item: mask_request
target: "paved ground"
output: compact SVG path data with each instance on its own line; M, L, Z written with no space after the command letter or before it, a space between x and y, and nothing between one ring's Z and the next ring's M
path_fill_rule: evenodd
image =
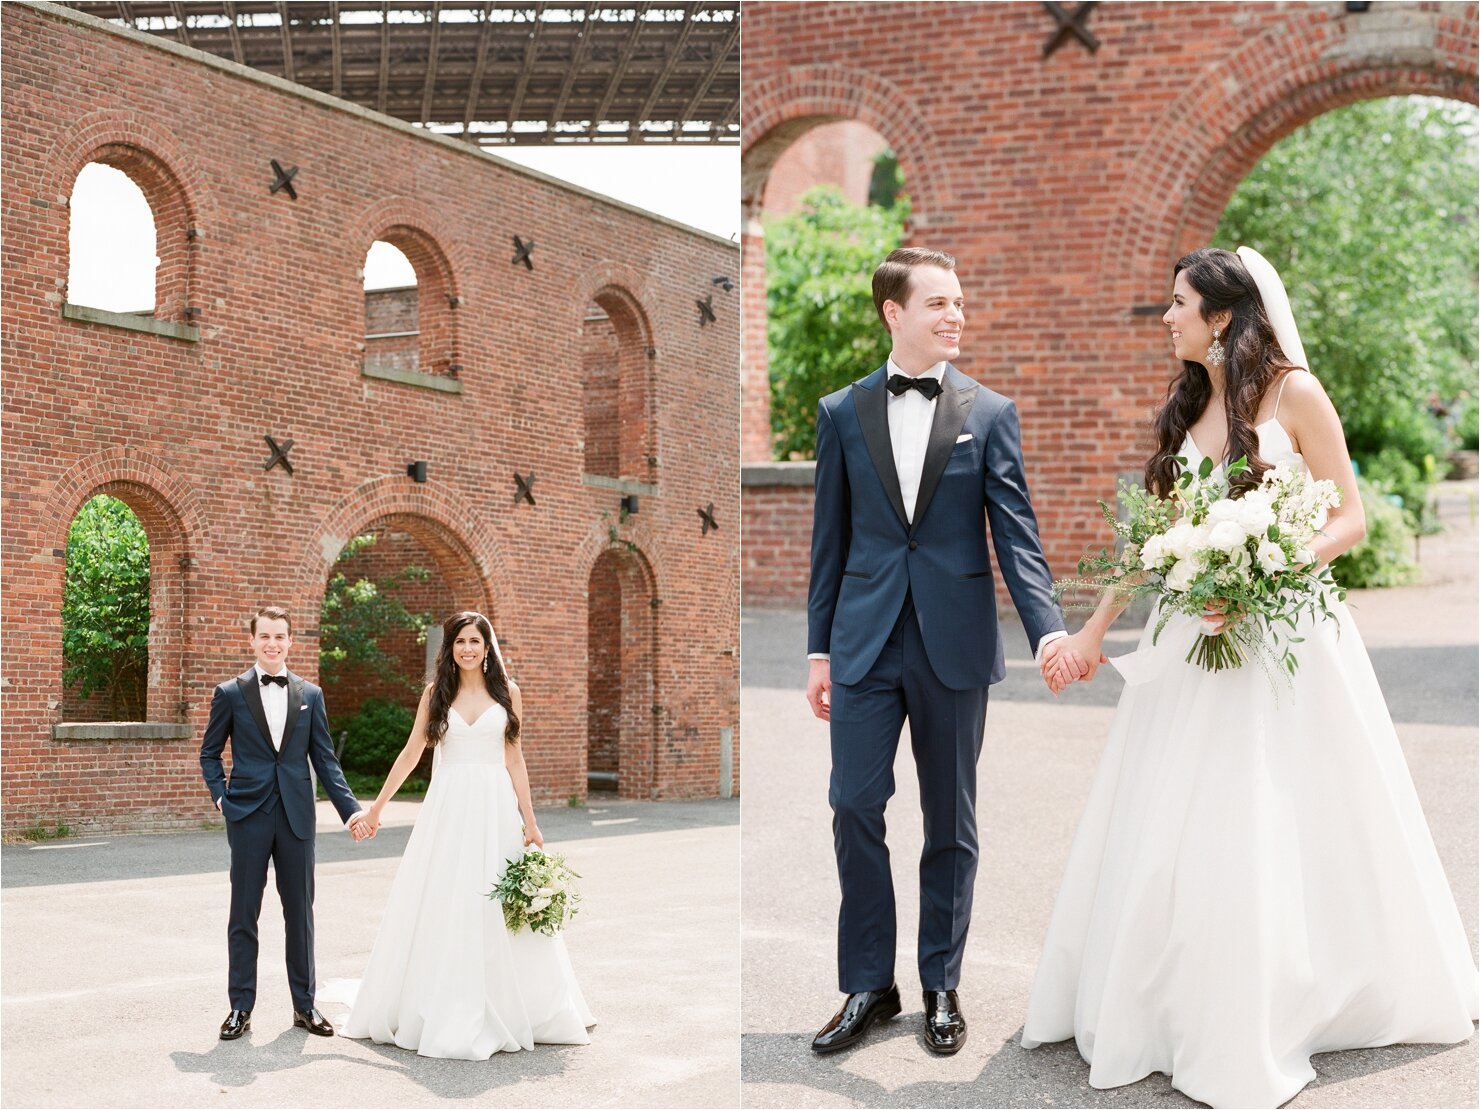
M1073 687L1055 703L1041 685L1018 627L1008 627L1008 680L993 688L979 787L983 851L962 992L972 1038L954 1059L930 1057L918 1036L921 1014L913 951L920 829L913 763L902 741L889 837L900 916L898 967L906 1012L858 1049L817 1059L807 1043L837 1004L834 952L837 888L826 799L828 752L826 727L805 706L805 614L748 610L743 617L742 727L746 738L743 883L744 1023L742 1067L745 1106L1194 1107L1160 1075L1114 1091L1094 1091L1072 1042L1025 1052L1017 1043L1037 955L1069 846L1121 683L1107 666L1092 685ZM1391 708L1424 807L1473 944L1477 927L1477 623L1475 485L1447 484L1440 507L1450 531L1423 541L1424 586L1356 594L1349 598ZM1288 1105L1295 1107L1474 1107L1477 1100L1477 1038L1457 1046L1408 1046L1316 1056L1317 1080ZM1134 646L1136 629L1117 633L1121 651Z
M271 883L263 906L258 1000L251 1033L236 1043L219 1042L215 1032L226 1012L227 846L222 832L96 838L3 847L3 965L0 969L0 1026L4 1050L0 1103L7 1107L232 1107L543 1106L728 1107L739 1101L739 807L736 801L612 803L540 812L541 829L583 875L583 907L567 934L572 961L598 1024L589 1047L546 1046L481 1062L427 1060L399 1048L294 1031L284 971L280 908ZM316 909L319 984L361 975L418 803L394 803L376 840L355 846L320 802ZM343 1019L345 1007L323 1006L331 1020Z

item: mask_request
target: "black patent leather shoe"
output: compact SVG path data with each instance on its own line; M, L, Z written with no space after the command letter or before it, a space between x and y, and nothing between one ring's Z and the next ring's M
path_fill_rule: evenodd
M293 1016L293 1027L301 1027L316 1035L330 1037L335 1035L333 1026L322 1015L316 1008L312 1008L306 1012L295 1010Z
M932 1052L942 1055L951 1055L959 1051L966 1041L967 1028L965 1019L959 1008L956 992L952 991L924 992L924 1004L925 1008L924 1031L926 1045Z
M222 1024L220 1030L220 1039L225 1040L237 1039L250 1029L250 1023L251 1011L232 1009Z
M814 1052L827 1053L843 1049L859 1041L874 1023L889 1020L901 1012L901 1004L897 986L891 984L886 990L861 992L849 995L840 1010L816 1036L811 1045Z

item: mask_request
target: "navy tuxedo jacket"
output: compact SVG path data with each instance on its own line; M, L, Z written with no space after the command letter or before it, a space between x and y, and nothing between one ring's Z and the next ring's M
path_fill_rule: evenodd
M289 671L287 714L281 751L274 750L256 672L254 668L216 687L200 752L203 777L227 821L239 821L267 803L275 794L280 797L293 832L300 839L311 839L315 826L315 796L309 772L310 761L342 820L347 821L360 807L346 783L330 737L322 690ZM232 768L229 781L224 772L222 754L229 738L232 749Z
M947 365L928 440L912 525L906 517L888 429L886 367L822 399L818 408L814 518L808 608L808 653L831 653L831 680L847 685L859 682L874 664L910 590L931 669L945 686L954 689L988 686L1006 676L998 629L993 568L988 549L985 510L1000 569L1033 648L1047 633L1063 629L1025 480L1015 405Z

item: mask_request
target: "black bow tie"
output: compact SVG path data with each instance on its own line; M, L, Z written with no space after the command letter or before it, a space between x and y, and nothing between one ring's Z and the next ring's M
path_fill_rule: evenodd
M271 684L275 684L285 688L289 685L286 675L271 675L263 673L260 677L262 686L266 686Z
M912 389L916 390L928 400L935 400L943 390L940 380L927 376L913 377L902 374L890 374L886 386L893 395L899 396Z

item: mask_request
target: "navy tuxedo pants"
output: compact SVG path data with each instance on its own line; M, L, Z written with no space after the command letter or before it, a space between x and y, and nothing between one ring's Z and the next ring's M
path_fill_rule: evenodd
M313 937L314 839L300 840L291 829L281 797L277 796L241 821L226 821L230 858L231 901L228 928L229 970L228 988L231 1009L252 1011L256 995L258 947L258 922L266 883L268 864L271 859L284 915L287 975L294 1009L306 1012L314 1006L315 978Z
M918 965L922 990L943 991L957 988L971 914L978 850L975 808L977 764L983 741L988 687L949 690L935 675L926 656L916 611L909 596L876 663L858 684L832 686L830 720L832 767L829 793L842 898L838 930L839 987L845 993L884 989L894 981L896 907L885 835L884 808L895 790L893 766L903 725L908 719L924 824L924 847L920 862Z

